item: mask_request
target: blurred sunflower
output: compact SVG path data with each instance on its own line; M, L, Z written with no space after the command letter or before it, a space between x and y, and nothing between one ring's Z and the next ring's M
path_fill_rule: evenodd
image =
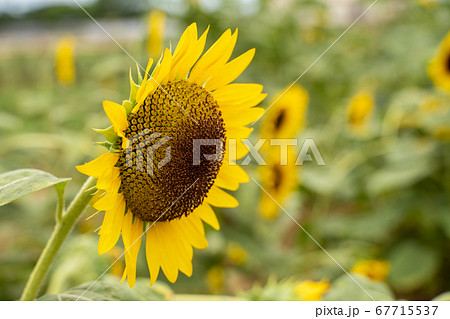
M263 188L272 196L270 197L263 191L261 195L260 206L261 215L265 218L270 220L277 217L280 209L276 201L281 205L286 198L292 193L297 185L297 168L295 165L295 156L289 148L288 154L284 154L287 158L283 161L280 152L280 148L270 148L270 143L265 143L262 148L267 164L259 166L260 177ZM261 125L260 138L269 139L293 139L303 129L305 121L305 114L307 109L309 98L307 91L298 85L293 85L292 87L281 90L274 98L272 102L272 107L268 112Z
M160 54L163 47L163 43L165 34L166 14L163 12L158 10L154 10L148 15L147 30L148 28L147 37L147 51L150 56L154 57Z
M57 79L60 84L64 85L68 85L72 84L75 80L75 66L74 57L75 39L70 36L65 36L59 40L56 50L55 65L55 70Z
M390 269L390 265L388 261L382 260L362 260L355 264L351 271L367 277L373 280L378 281L385 281L389 273Z
M81 173L98 178L96 188L107 192L92 206L100 211L106 211L99 233L100 237L98 250L101 255L113 248L122 234L125 251L125 269L122 281L127 277L130 287L135 284L137 258L143 234L146 234L146 253L151 285L155 282L161 268L169 281L176 282L179 270L188 276L192 274L193 247L201 249L208 247L203 222L219 230L219 223L211 207L238 207L237 200L221 189L237 190L240 183L248 182L248 175L233 161L246 155L249 149L239 141L232 149L236 156L229 156L230 141L247 138L253 129L244 127L262 115L263 109L253 107L265 98L261 85L248 83L230 84L250 63L254 55L254 48L228 62L237 40L237 32L226 31L201 58L208 30L199 39L195 23L188 27L181 37L173 54L167 48L148 79L148 73L153 63L150 59L143 79L139 76L139 86L130 78L131 90L130 99L121 105L108 101L103 102L104 110L112 124L109 129L101 130L108 142L109 152L88 163L77 167ZM216 151L216 155L207 159L202 157L199 163L194 163L193 148L194 140L211 139L220 142L219 151L206 146L203 152L210 154ZM153 169L153 162L160 164L166 157L167 150L171 151L171 160L164 165L156 165ZM154 147L164 140L164 147ZM156 143L148 146L149 141Z
M324 293L330 288L330 284L327 279L323 279L319 281L304 280L295 286L294 291L300 301L321 301Z
M248 253L239 243L235 242L230 242L227 246L226 250L226 254L227 258L231 261L232 264L237 265L244 265L248 258Z
M308 105L309 97L307 91L298 85L293 85L292 87L281 90L274 98L272 102L271 101L272 106L265 117L261 125L261 138L294 138L297 133L304 127L306 110Z
M262 192L259 207L262 216L268 220L272 220L279 216L280 208L277 203L283 206L283 203L286 199L295 189L298 183L297 174L297 168L295 165L295 154L291 151L288 150L287 164L281 163L280 157L278 153L272 152L267 159L267 165L263 165L259 166L259 170L262 186L268 192Z
M347 122L350 126L351 130L356 133L361 133L365 131L370 120L375 105L374 98L373 94L367 91L361 91L354 95L351 99L347 107Z
M224 286L224 269L222 266L218 265L210 268L207 272L206 280L209 292L213 294L217 294L223 292Z
M428 72L435 85L445 90L446 91L450 91L450 31L441 43L435 54L434 58L429 62Z

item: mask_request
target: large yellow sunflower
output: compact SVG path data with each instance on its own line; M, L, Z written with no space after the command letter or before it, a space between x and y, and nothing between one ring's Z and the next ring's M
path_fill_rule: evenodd
M438 48L434 58L429 62L428 72L435 85L445 90L446 91L450 91L450 32L448 32L446 36Z
M237 39L237 32L226 31L202 57L208 29L198 38L196 23L186 29L173 53L167 48L149 78L152 59L148 64L144 78L139 78L139 86L131 80L131 97L121 105L108 101L103 102L104 110L112 124L111 128L101 131L107 139L110 152L102 155L90 162L77 167L81 173L98 178L96 187L106 193L92 206L100 211L105 211L104 219L99 232L100 236L98 250L101 255L113 248L122 234L125 251L125 269L122 280L127 279L130 286L135 284L137 258L143 233L146 237L145 247L151 285L155 282L161 268L168 280L175 283L179 270L188 276L192 274L193 247L200 249L208 247L203 222L218 230L219 224L212 207L238 207L238 201L222 189L236 190L240 183L248 182L248 175L233 161L246 155L249 149L239 140L248 137L252 129L245 126L261 116L263 109L253 107L264 99L261 85L246 83L230 83L238 77L251 62L255 51L251 49L233 60L229 61ZM202 156L199 162L195 162L193 145L199 140L219 141L219 152L214 153L213 146L201 146ZM170 160L160 165L166 157L170 150Z

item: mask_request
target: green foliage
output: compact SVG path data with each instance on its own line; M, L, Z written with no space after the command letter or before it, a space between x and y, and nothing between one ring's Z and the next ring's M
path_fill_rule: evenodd
M436 273L440 261L439 256L432 247L428 247L416 240L409 240L404 242L399 243L391 249L389 256L392 267L392 271L390 275L390 282L394 288L400 291L408 291L417 289L429 283Z
M355 280L363 287L365 291L362 290L354 280L345 274L340 277L333 282L329 291L325 292L323 299L329 301L343 301L347 300L364 301L369 301L373 298L377 301L390 301L394 300L394 296L391 290L386 283L374 281L366 277L356 274L352 274Z
M296 297L294 293L295 286L297 282L293 279L287 279L279 281L273 276L269 277L267 282L264 286L256 285L249 290L241 293L240 296L246 300L259 301L277 301L296 300Z
M135 287L130 288L125 284L119 285L117 279L107 278L97 282L91 286L91 282L87 283L58 294L47 294L40 297L36 300L43 301L119 301L160 301L173 300L174 296L173 292L167 284L156 282L151 288L149 285L148 280L141 279L137 279Z

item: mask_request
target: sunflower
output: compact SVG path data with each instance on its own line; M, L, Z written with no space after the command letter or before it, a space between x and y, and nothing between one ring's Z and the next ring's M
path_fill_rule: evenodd
M388 261L382 260L363 260L355 264L351 271L367 277L375 281L385 281L389 273L390 269L390 265Z
M56 50L55 61L55 71L58 82L62 85L67 86L73 84L76 76L74 58L75 39L70 36L65 36L59 40Z
M319 281L315 281L307 280L303 281L296 285L294 291L300 301L321 301L324 294L330 287L330 282L326 279L322 279Z
M297 168L295 165L295 154L290 150L288 150L287 161L286 165L282 165L278 152L271 152L267 158L267 165L261 165L259 169L262 187L268 192L262 192L260 202L260 212L263 217L269 220L272 220L279 216L280 209L277 203L281 205L294 190L298 184L297 172Z
M175 282L180 271L189 277L192 273L193 247L200 249L208 247L203 222L218 230L219 224L212 207L238 207L238 201L222 189L237 190L240 183L248 182L248 176L234 161L247 155L248 149L240 140L248 137L252 129L245 126L261 116L263 109L254 107L265 98L262 85L249 83L230 83L240 75L252 60L255 50L251 49L233 60L229 61L237 39L237 30L233 33L229 29L203 54L208 29L198 38L196 23L189 26L182 35L174 52L166 49L151 76L147 77L153 62L150 58L144 78L139 76L139 85L134 83L130 76L131 91L130 98L121 105L110 101L104 101L103 108L113 127L100 131L106 138L110 152L76 168L82 173L98 178L96 188L105 192L93 205L98 211L105 211L103 222L99 231L99 255L113 248L121 235L125 250L125 267L122 282L126 277L131 288L135 283L137 258L143 236L145 233L145 249L151 284L155 282L161 268L169 282ZM220 142L216 150L216 155L203 156L197 164L194 160L194 143L199 140L211 140ZM213 146L204 146L203 152L208 154L214 153ZM171 159L161 166L169 149ZM229 150L233 140L233 155Z
M288 148L287 163L282 163L279 148L270 145L270 143L265 143L261 149L268 165L261 165L259 168L262 186L271 196L267 195L264 191L261 195L260 206L260 211L262 216L267 219L273 219L277 217L279 213L279 207L276 202L282 204L285 199L290 195L297 185L297 168L295 165L295 155ZM273 99L272 106L261 125L260 137L266 139L280 139L284 138L289 139L295 138L298 133L303 129L305 121L305 114L307 109L309 98L307 91L298 85L294 85L279 92Z
M355 133L362 133L366 130L372 114L375 104L373 94L367 91L360 91L351 98L349 103L347 106L347 122L350 126L350 129Z
M428 72L435 85L445 90L446 91L450 91L450 32L448 32L446 36L438 48L434 58L429 62Z
M154 10L148 15L147 28L148 32L147 33L147 42L146 40L147 50L148 54L153 57L159 55L163 47L163 43L165 34L166 14L163 12L158 10Z
M308 105L309 97L307 91L302 87L298 85L294 85L281 91L273 98L272 105L261 125L261 138L294 138L297 133L304 127L306 110Z

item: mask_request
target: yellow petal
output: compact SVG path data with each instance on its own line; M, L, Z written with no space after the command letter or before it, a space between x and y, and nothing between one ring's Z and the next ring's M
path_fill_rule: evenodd
M171 238L172 248L176 253L178 257L178 266L179 270L188 276L192 276L192 262L193 250L191 245L189 241L185 240L182 233L173 223L170 223L171 228L171 233L172 237Z
M86 175L98 178L104 175L113 168L119 158L119 154L106 153L93 160L89 162L82 165L76 166L77 170L82 173Z
M255 49L251 49L246 52L218 69L208 80L204 86L207 91L213 91L228 84L237 78L248 66L252 60L255 53Z
M129 286L132 287L135 285L136 277L136 269L137 259L140 247L142 237L143 233L143 222L138 218L134 218L133 222L133 215L130 210L125 216L123 220L122 231L122 238L124 243L125 251L125 255L126 269L125 271ZM125 276L121 279L124 280Z
M150 69L153 63L153 59L150 58L148 63L146 69L145 73L144 78L140 84L140 86L136 94L136 101L139 101L141 98L145 88L145 84L147 83L147 79L149 74ZM139 73L139 69L138 67L138 71Z
M224 161L215 181L215 185L219 187L225 188L231 190L237 190L240 183L245 183L249 181L249 178L245 171L238 165L229 166L228 161Z
M201 219L215 229L218 230L220 229L220 225L214 212L210 205L208 203L204 203L198 207L194 212L195 213L199 215Z
M99 234L100 236L98 250L99 254L102 254L112 249L117 242L120 236L125 209L125 200L123 199L123 195L119 194L112 208L108 210L106 210L104 218Z
M204 233L202 234L197 227L192 221L193 214L191 214L186 217L182 217L182 218L178 220L172 221L177 228L179 230L182 232L182 236L194 247L199 249L203 249L207 247L208 243L204 235Z
M113 208L115 202L118 197L118 192L120 185L120 180L118 179L113 182L113 183L111 187L108 192L98 199L93 205L94 208L100 211L105 211Z
M216 101L220 104L234 104L242 102L242 100L251 100L260 95L263 89L263 86L259 84L249 83L232 83L219 88L212 93L212 95Z
M226 152L224 157L224 161L233 162L244 157L244 156L248 154L249 150L247 146L245 145L241 139L242 138L234 138L232 139L227 139L226 144Z
M185 78L187 74L192 67L193 65L198 59L202 53L203 52L206 41L207 34L209 30L209 26L207 29L202 35L198 41L196 41L192 48L189 51L183 58L180 62L180 64L179 69L175 72L177 72L178 78Z
M99 189L105 190L109 189L114 181L119 178L120 172L120 168L116 167L113 167L104 174L98 178L98 180L96 184L96 188Z
M264 114L264 109L259 107L255 107L251 108L221 108L222 114L225 121L228 125L233 127L246 125L255 121L259 118Z
M260 94L250 99L245 99L227 102L220 102L219 105L222 109L234 108L239 109L249 108L257 105L267 97L267 94Z
M150 275L150 284L153 285L156 280L158 276L161 263L160 248L158 245L158 238L155 230L156 222L155 224L151 224L147 231L146 236L146 257Z
M197 41L197 26L195 22L194 22L186 28L186 29L181 36L177 46L174 52L173 57L174 64L179 61L184 54L188 51L190 45L193 41L193 40Z
M253 130L253 128L251 128L243 126L236 126L238 127L232 126L227 126L226 130L227 132L227 138L232 139L230 138L239 139L247 139Z
M132 110L132 113L134 113L138 112L141 106L145 100L158 86L158 85L153 78L149 80L144 84L140 87L143 87L143 92L139 99L137 99L137 103L136 104Z
M170 282L174 283L178 276L178 267L176 262L176 258L174 255L174 251L170 249L170 244L171 236L170 227L167 222L160 222L155 225L155 230L154 230L157 235L158 240L157 241L160 249L161 261L161 267L166 277Z
M178 78L184 78L186 74L189 69L198 58L203 50L204 46L204 43L206 39L206 35L198 41L197 36L197 27L195 22L187 28L181 37L173 55L172 67L170 73L169 78L176 78L178 74ZM201 45L201 43L203 40L203 45L198 47L199 41ZM199 52L197 51L202 50Z
M106 114L114 128L114 130L119 136L124 137L123 132L128 128L128 124L126 110L122 105L109 101L103 101L103 107Z
M189 247L192 249L191 245L184 239L180 232L178 232L176 226L169 222L166 226L167 226L167 231L170 235L171 240L165 242L166 246L166 250L170 256L172 261L172 266L176 271L176 276L170 275L168 276L172 276L173 281L175 281L178 275L178 269L184 273L189 276L192 274L192 255L189 255L187 247Z
M234 48L237 38L237 31L231 35L231 29L227 29L222 35L210 48L199 60L193 68L189 76L189 80L201 85L211 76L211 70L214 65L222 65L226 63L230 57Z
M166 78L169 74L171 68L172 62L172 55L169 49L166 49L160 64L156 67L152 75L153 81L161 85L165 82Z
M213 185L213 186L210 190L207 195L206 201L213 206L218 207L237 207L239 204L237 200L232 196L219 188L218 187Z

